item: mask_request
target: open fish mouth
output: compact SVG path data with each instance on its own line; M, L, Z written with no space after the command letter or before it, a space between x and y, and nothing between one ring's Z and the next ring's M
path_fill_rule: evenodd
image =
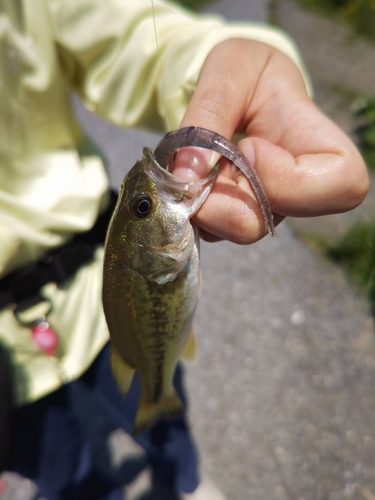
M191 181L185 180L176 176L161 166L157 161L152 150L146 147L142 150L144 155L150 162L147 168L147 173L158 187L158 189L174 197L176 201L182 202L187 211L189 218L193 216L200 208L210 193L220 169L219 163L214 167L204 179L197 181Z

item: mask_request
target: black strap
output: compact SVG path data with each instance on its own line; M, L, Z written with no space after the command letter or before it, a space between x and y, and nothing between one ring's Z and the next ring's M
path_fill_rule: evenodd
M0 309L1 309L13 303L18 305L35 302L34 297L38 302L39 292L40 288L46 284L52 282L61 284L74 275L82 266L90 261L93 257L96 247L104 242L108 225L116 203L117 197L116 193L111 193L111 202L109 208L102 214L99 217L92 229L84 233L80 233L74 236L73 239L57 249L50 252L41 259L7 275L0 280Z
M13 435L13 411L14 403L13 398L12 369L8 352L0 343L0 403L1 407L0 416L0 473L5 470L11 449L11 443Z

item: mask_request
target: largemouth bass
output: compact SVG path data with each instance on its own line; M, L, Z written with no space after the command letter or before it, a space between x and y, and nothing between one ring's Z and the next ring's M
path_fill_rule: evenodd
M158 165L151 150L145 148L143 159L136 164L123 181L117 205L108 230L105 253L103 293L103 303L112 343L112 369L119 388L124 394L128 393L135 369L139 374L142 390L140 402L134 425L134 432L138 433L145 429L161 416L176 416L182 413L182 404L172 384L175 367L191 333L192 322L198 299L200 284L199 252L197 230L190 224L190 218L199 208L209 193L218 171L218 167L203 181L193 184L177 178ZM192 336L186 349L186 356L194 357L194 340Z
M134 433L140 433L162 416L176 416L182 414L182 404L172 384L174 372L181 354L188 358L194 357L195 343L192 331L192 322L198 299L200 286L200 274L198 232L189 221L203 203L212 188L219 170L218 164L206 178L198 182L184 181L166 170L168 158L173 151L186 146L194 146L212 149L229 158L247 175L259 199L269 231L273 232L272 217L264 191L253 169L236 146L217 134L207 130L194 128L195 134L191 134L192 126L167 135L154 152L145 147L143 157L123 180L118 201L108 230L105 249L103 284L103 305L111 337L112 367L115 379L123 394L128 393L135 370L139 374L141 385L141 396L134 424Z

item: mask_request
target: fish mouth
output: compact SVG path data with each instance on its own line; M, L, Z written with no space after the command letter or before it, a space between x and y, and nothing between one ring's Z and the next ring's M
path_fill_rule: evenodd
M147 168L147 174L155 183L159 189L172 196L177 200L183 203L190 217L192 217L200 208L211 191L214 184L219 173L220 167L218 162L205 178L198 181L189 181L176 176L164 168L158 163L152 150L146 147L143 150L143 154L149 161Z

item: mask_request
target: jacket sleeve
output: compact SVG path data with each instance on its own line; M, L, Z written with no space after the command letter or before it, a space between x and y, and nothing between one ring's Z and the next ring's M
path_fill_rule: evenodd
M195 15L171 3L155 0L153 6L151 0L50 0L56 42L64 65L68 72L70 83L79 93L87 107L120 126L136 126L155 129L165 129L167 125L166 115L170 129L178 127L193 92L203 63L210 50L221 41L231 38L246 38L263 42L279 49L291 58L302 72L309 92L311 93L310 81L300 56L292 40L283 32L270 26L257 23L229 23L217 16Z

